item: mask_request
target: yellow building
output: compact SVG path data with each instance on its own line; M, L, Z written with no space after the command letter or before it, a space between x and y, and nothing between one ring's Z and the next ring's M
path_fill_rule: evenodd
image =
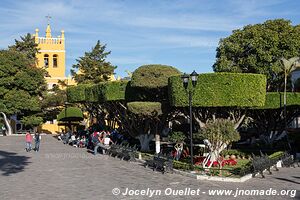
M56 37L52 37L50 24L48 24L46 29L46 33L44 37L39 36L39 29L35 29L35 33L33 36L35 39L35 43L38 44L39 53L36 55L37 59L37 64L36 62L37 67L44 68L48 72L45 78L48 86L48 89L52 89L54 85L57 85L59 80L65 81L69 85L74 85L75 82L70 76L68 77L65 76L66 67L65 62L65 41L64 30L61 31L61 35ZM42 131L50 133L56 133L60 131L59 127L56 120L48 121L41 126Z
M66 77L65 74L66 69L65 60L66 60L65 39L64 30L61 30L61 35L56 37L52 37L50 24L48 23L46 30L45 36L40 38L39 33L39 29L36 29L33 35L35 39L35 43L38 44L39 53L36 55L37 59L37 64L36 62L37 67L44 68L48 73L45 77L48 87L48 89L52 89L54 85L58 85L59 80L65 81L66 85L74 85L76 84L75 80L71 78L71 76ZM39 128L44 132L49 133L57 133L61 131L56 120L48 121ZM111 75L110 81L120 80L120 76L116 79L114 75Z

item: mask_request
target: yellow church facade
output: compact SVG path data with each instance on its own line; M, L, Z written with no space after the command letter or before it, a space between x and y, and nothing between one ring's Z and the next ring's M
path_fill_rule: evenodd
M64 30L62 30L60 35L56 37L52 37L50 24L48 24L46 30L45 36L39 36L39 29L35 29L35 34L33 35L36 44L38 44L37 48L40 50L36 56L37 58L36 66L44 69L47 71L47 75L45 77L48 87L48 89L52 89L54 85L58 85L59 80L64 81L68 85L75 85L75 81L70 77L72 76L67 77L65 76L66 66L66 61L65 63L66 58L65 41ZM51 133L57 133L61 131L55 118L53 121L48 121L40 127L42 132Z
M44 69L47 71L47 75L45 77L48 87L48 89L52 89L54 85L58 85L58 81L64 81L68 86L72 85L76 85L75 80L70 76L66 77L65 73L66 69L66 60L65 39L65 35L64 30L61 30L61 35L56 37L52 37L51 28L50 24L48 23L46 30L45 36L40 37L39 29L36 29L33 35L36 44L38 44L37 48L40 50L36 56L37 58L36 66ZM65 126L59 127L57 120L53 119L52 121L48 121L39 128L42 132L51 133L55 134L61 132L61 128ZM110 81L115 81L116 79L114 75L111 74ZM117 80L121 79L119 76ZM80 71L77 73L81 73Z

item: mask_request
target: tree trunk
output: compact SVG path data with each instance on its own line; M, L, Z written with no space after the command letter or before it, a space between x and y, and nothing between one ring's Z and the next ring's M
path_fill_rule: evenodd
M6 135L12 135L12 128L8 119L7 120L7 116L4 114L6 113L0 112L1 115L2 113L6 127Z
M155 145L156 149L155 147L156 151L157 154L160 153L160 135L159 134L155 134Z
M225 144L224 143L221 147L214 150L210 150L209 154L208 159L205 159L202 164L204 166L202 167L206 167L210 168L212 166L213 162L218 161L218 159L220 155L221 152L225 149L227 145ZM210 162L209 166L206 166L209 161L210 161Z
M150 141L155 137L151 134L142 134L138 136L138 138L140 142L141 147L140 151L145 152L149 152L150 150L149 145Z

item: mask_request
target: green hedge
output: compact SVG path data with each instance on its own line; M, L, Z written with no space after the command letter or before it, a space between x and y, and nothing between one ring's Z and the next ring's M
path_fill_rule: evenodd
M68 101L73 102L103 102L107 101L124 100L125 98L125 92L128 81L113 81L111 82L105 82L94 85L82 85L72 86L67 89L68 99Z
M68 87L67 90L68 101L71 102L85 102L86 100L86 93L85 89L88 87L91 87L91 85L81 84L82 85L72 86Z
M134 71L132 77L131 86L133 87L137 87L154 88L167 87L168 85L168 78L172 76L181 75L180 71L175 68L171 66L163 65L143 65Z
M107 82L95 85L96 89L99 93L98 100L101 102L111 101L124 100L125 98L125 93L128 82L129 81L113 81L111 82Z
M193 93L193 106L198 107L250 107L263 106L265 102L266 88L266 76L258 74L234 73L210 73L208 74L200 74L198 78L198 82L196 87ZM188 106L188 95L183 86L182 81L180 76L176 76L169 79L169 85L170 105L178 107L184 107ZM192 89L192 84L190 83L188 88Z
M161 103L157 102L130 102L128 103L127 104L128 110L133 113L138 115L147 116L152 116L157 114L160 115L162 114L162 108Z
M268 92L266 95L266 99L265 104L263 107L257 109L274 109L283 108L284 104L284 93L282 92ZM299 106L300 104L300 94L298 91L297 93L287 92L287 99L286 97L287 102L287 106Z
M134 87L131 85L131 81L127 84L125 98L127 102L140 101L162 102L168 102L168 89L167 87L157 88L152 88L138 87Z

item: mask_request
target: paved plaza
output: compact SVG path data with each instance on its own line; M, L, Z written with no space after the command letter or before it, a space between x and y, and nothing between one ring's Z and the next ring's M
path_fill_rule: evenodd
M0 199L20 199L24 200L31 199L70 199L74 200L81 199L95 199L99 200L122 199L229 199L300 199L300 168L284 168L277 172L275 170L272 175L267 175L266 179L256 178L250 180L244 183L227 183L219 182L201 181L175 174L162 174L143 167L138 163L131 163L102 155L93 156L84 149L76 148L65 145L51 136L43 136L41 144L40 152L26 152L24 149L24 136L13 136L9 137L0 137ZM292 198L288 195L283 196L279 195L271 196L240 196L234 197L235 195L212 196L208 194L209 190L226 189L235 191L240 190L249 190L253 189L262 190L297 190L296 197ZM116 193L120 192L125 193L128 187L132 195L113 195L112 190ZM192 196L185 188L196 191L198 188L199 195ZM180 196L177 192L183 190L184 194ZM139 193L144 195L133 195L133 193ZM171 192L175 195L166 195ZM153 190L152 197L149 197L151 193Z

